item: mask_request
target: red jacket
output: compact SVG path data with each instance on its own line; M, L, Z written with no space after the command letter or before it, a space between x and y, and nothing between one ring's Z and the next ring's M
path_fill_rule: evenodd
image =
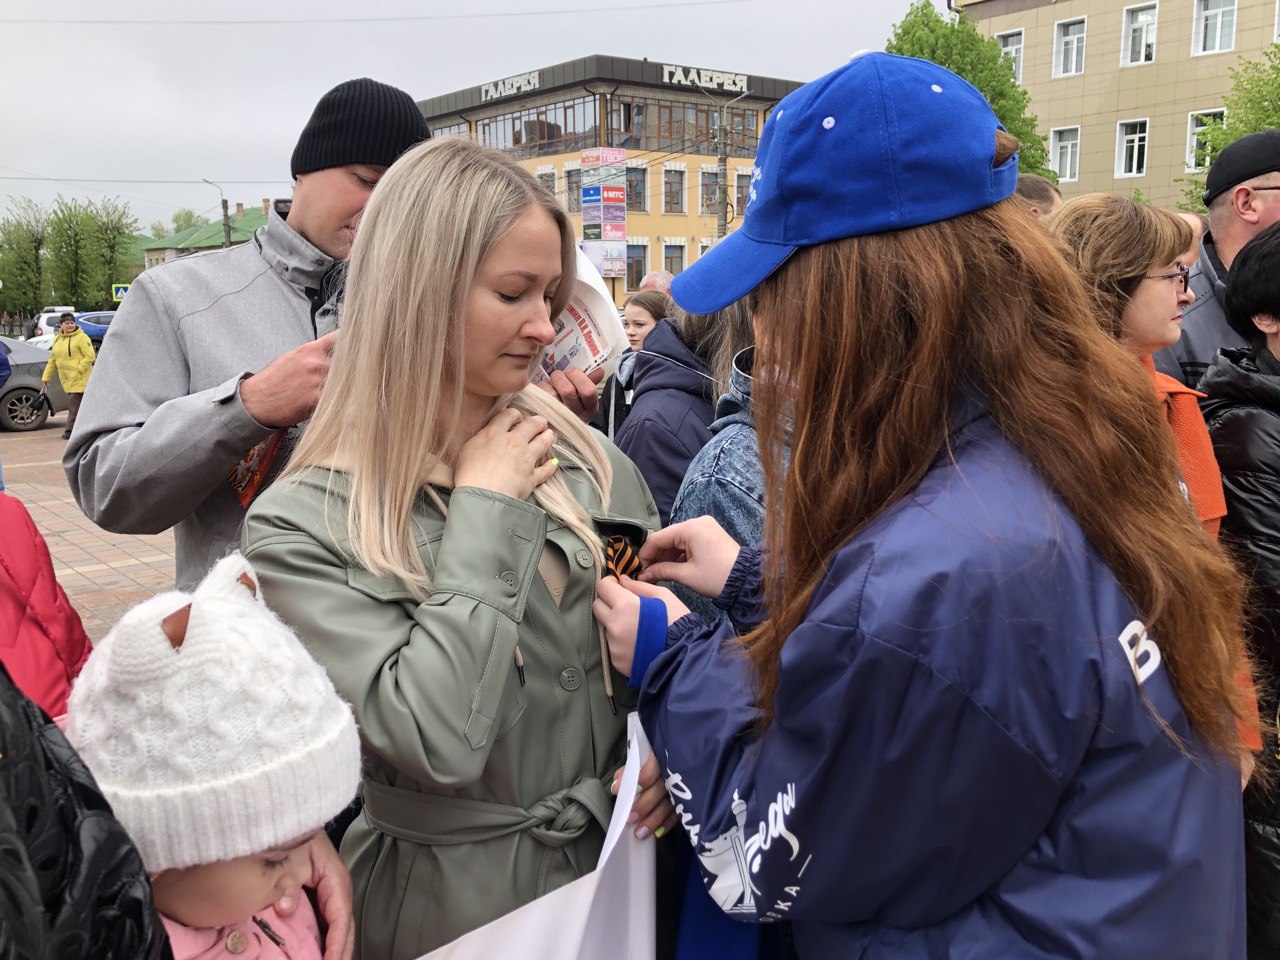
M56 580L49 549L21 502L0 492L0 658L19 688L53 718L66 713L66 700L72 680L78 675L92 647L79 617Z

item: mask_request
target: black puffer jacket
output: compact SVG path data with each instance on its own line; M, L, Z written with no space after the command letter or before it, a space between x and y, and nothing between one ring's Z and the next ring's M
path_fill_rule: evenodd
M1221 471L1228 512L1221 528L1220 539L1233 552L1252 584L1249 644L1260 669L1258 691L1266 754L1275 757L1280 749L1280 731L1277 727L1276 677L1280 677L1280 362L1264 350L1229 348L1220 351L1198 387L1208 397L1200 402ZM1245 794L1249 960L1280 960L1280 788L1253 782Z
M139 854L106 803L87 768L47 716L20 692L0 665L0 960L173 960L169 944L152 902L149 883Z

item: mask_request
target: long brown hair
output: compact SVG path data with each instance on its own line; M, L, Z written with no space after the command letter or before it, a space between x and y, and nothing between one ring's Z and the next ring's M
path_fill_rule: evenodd
M1094 321L1081 283L1045 232L1013 197L988 208L927 226L830 242L802 249L757 290L758 370L776 366L784 375L758 378L754 395L768 500L765 540L772 556L765 575L771 618L743 640L757 673L763 724L771 721L782 647L803 619L830 556L878 515L913 490L946 449L949 414L962 388L971 383L981 389L995 423L1061 497L1158 639L1171 682L1194 731L1225 754L1236 750L1235 718L1245 718L1242 697L1231 676L1241 660L1241 582L1220 548L1205 537L1179 491L1174 443L1144 371ZM1017 144L1001 133L998 166ZM784 471L783 444L790 439L790 465Z
M1114 338L1121 338L1123 313L1143 277L1157 268L1164 268L1189 248L1193 238L1191 227L1176 214L1117 195L1094 193L1070 199L1044 218L1043 225L1062 245L1069 261L1075 266L1087 290L1096 320Z
M732 370L733 359L742 350L755 344L751 311L747 298L743 298L716 312L703 315L689 313L676 305L675 324L681 339L693 353L705 362L714 381L717 397L726 391Z

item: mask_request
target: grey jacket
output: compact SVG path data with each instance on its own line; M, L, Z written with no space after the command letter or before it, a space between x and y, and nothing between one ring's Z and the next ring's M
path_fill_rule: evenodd
M292 627L355 711L365 751L364 809L343 838L342 852L354 882L359 960L411 960L591 871L597 862L613 803L607 783L625 751L625 717L635 700L619 674L614 677L619 712L611 712L604 690L604 670L593 612L597 574L585 544L535 504L472 487L435 489L447 506L447 516L424 494L412 508L421 556L432 577L432 594L421 604L395 576L371 574L354 560L347 532L347 476L313 467L275 485L254 503L245 525L243 551L258 572L266 602ZM609 507L603 510L582 469L566 462L563 475L603 538L620 533L637 546L658 524L657 510L636 467L602 439L614 469ZM561 579L546 580L543 561L561 569Z
M246 374L261 370L279 356L337 327L337 291L323 293L325 272L335 263L286 224L287 204L278 204L251 243L168 262L144 272L132 286L112 325L109 347L101 353L62 462L72 491L83 512L101 527L116 533L154 534L175 527L178 588L192 588L218 559L238 546L245 510L228 478L229 473L259 443L275 432L251 419L239 397L239 384ZM275 470L285 459L289 437L276 457ZM309 288L319 305L314 313Z
M1218 274L1218 262L1211 235L1207 232L1201 240L1199 262L1192 268L1189 279L1190 288L1197 299L1183 311L1182 333L1178 342L1157 352L1153 357L1157 370L1171 376L1190 387L1196 387L1221 348L1248 346L1248 341L1233 329L1227 321L1224 308L1227 276Z

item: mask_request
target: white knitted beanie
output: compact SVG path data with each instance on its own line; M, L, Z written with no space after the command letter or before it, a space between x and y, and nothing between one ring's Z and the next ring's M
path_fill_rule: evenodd
M174 592L159 595L130 610L91 653L68 699L68 735L138 848L149 873L226 860L266 851L316 830L342 810L356 794L360 777L360 744L351 710L293 633L262 602L255 573L244 558L235 553L218 563L192 595Z

